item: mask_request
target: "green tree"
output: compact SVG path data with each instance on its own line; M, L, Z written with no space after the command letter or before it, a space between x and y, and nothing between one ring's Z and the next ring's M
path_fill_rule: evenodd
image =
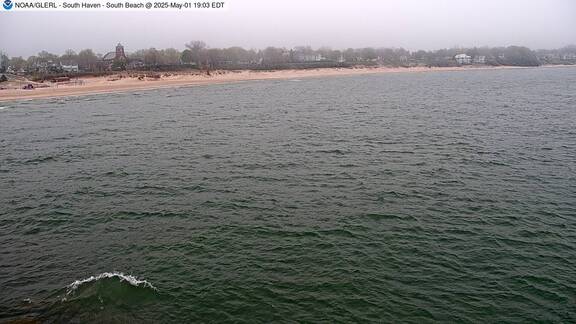
M124 60L115 60L112 64L111 68L115 71L122 71L126 70L126 65Z
M503 51L503 55L501 57L502 62L506 65L519 66L536 66L541 65L535 53L529 49L525 47L515 46L509 46Z
M168 48L161 51L160 52L161 60L160 60L162 64L164 64L175 65L180 64L180 57L181 53L176 49L172 48Z
M233 63L247 62L250 61L250 52L240 47L229 47L231 48L227 48L222 51L222 59L226 61L229 61Z
M284 54L285 50L281 48L271 47L266 47L262 52L263 61L267 64L276 64L283 63L289 59L289 57L284 57L283 52Z
M144 64L151 66L156 66L160 64L160 53L155 48L151 48L147 50L146 51L144 55Z
M191 49L187 49L183 51L182 52L180 58L183 63L189 64L194 62L194 61Z
M369 60L373 60L377 58L377 56L376 52L374 48L364 48L360 50L360 55L362 59L367 61Z
M347 62L353 62L357 60L357 57L354 49L353 48L349 48L343 51L344 60Z

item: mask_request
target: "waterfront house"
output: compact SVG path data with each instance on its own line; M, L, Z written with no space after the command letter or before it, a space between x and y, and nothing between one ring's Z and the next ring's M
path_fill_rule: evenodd
M61 70L62 68L63 72L71 73L75 73L79 72L79 68L78 65L61 65Z
M454 59L455 59L457 63L462 65L465 64L471 64L472 57L466 54L457 54L459 55L455 55Z
M319 54L310 54L298 52L297 51L294 55L294 61L297 62L318 62L324 60L324 58Z
M476 55L478 56L474 56L473 61L474 64L485 64L486 62L486 56L482 55Z

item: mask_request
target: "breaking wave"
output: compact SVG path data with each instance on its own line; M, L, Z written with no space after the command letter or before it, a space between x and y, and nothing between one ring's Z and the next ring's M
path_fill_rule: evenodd
M154 305L161 297L156 287L146 280L140 279L133 275L129 275L119 272L105 272L82 279L77 280L62 288L49 298L38 305L38 317L34 319L44 323L146 323L147 312L150 308L145 305Z
M136 277L132 275L127 275L123 273L119 272L105 272L95 276L91 276L87 278L75 281L68 285L67 295L68 295L77 290L81 286L85 284L95 282L104 279L118 279L122 282L126 282L133 286L138 287L150 288L156 291L158 289L149 282L145 280L141 280Z

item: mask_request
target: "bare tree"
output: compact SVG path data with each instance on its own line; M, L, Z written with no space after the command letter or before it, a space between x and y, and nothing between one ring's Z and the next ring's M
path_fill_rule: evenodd
M21 69L25 69L27 64L26 60L21 57L12 57L10 60L10 66L17 72L21 70Z
M77 61L80 67L81 68L85 70L92 70L96 69L97 61L98 63L98 58L92 49L85 49L81 51L80 51L77 56Z
M175 65L180 63L180 57L181 53L176 49L172 48L168 48L161 51L160 50L161 59L161 63L164 64Z
M8 67L9 60L7 55L4 52L0 51L0 73L4 73Z
M203 63L202 62L206 60L206 53L205 53L207 46L205 42L203 41L195 40L197 41L192 41L184 45L191 51L192 60L199 66Z
M72 64L77 63L78 57L78 56L74 50L70 49L67 49L64 54L60 57L60 61L65 64L71 65Z
M160 64L160 53L155 48L151 48L147 50L146 51L144 55L144 63L147 65L151 65L155 66L159 64Z

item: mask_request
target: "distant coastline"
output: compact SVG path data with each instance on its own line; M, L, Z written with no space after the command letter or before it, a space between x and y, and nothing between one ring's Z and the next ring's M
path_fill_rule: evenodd
M498 66L435 67L367 67L345 68L327 68L300 70L279 70L259 71L245 70L233 71L215 70L208 74L201 72L164 72L160 73L140 72L121 72L112 75L97 77L90 77L67 80L63 82L28 83L33 85L33 89L22 89L21 86L0 90L0 102L34 99L39 99L109 93L149 90L164 88L181 87L262 80L293 79L316 77L341 76L386 73L416 73L446 71L493 70L506 69L512 69L568 67L576 67L576 65L544 65L539 67Z

